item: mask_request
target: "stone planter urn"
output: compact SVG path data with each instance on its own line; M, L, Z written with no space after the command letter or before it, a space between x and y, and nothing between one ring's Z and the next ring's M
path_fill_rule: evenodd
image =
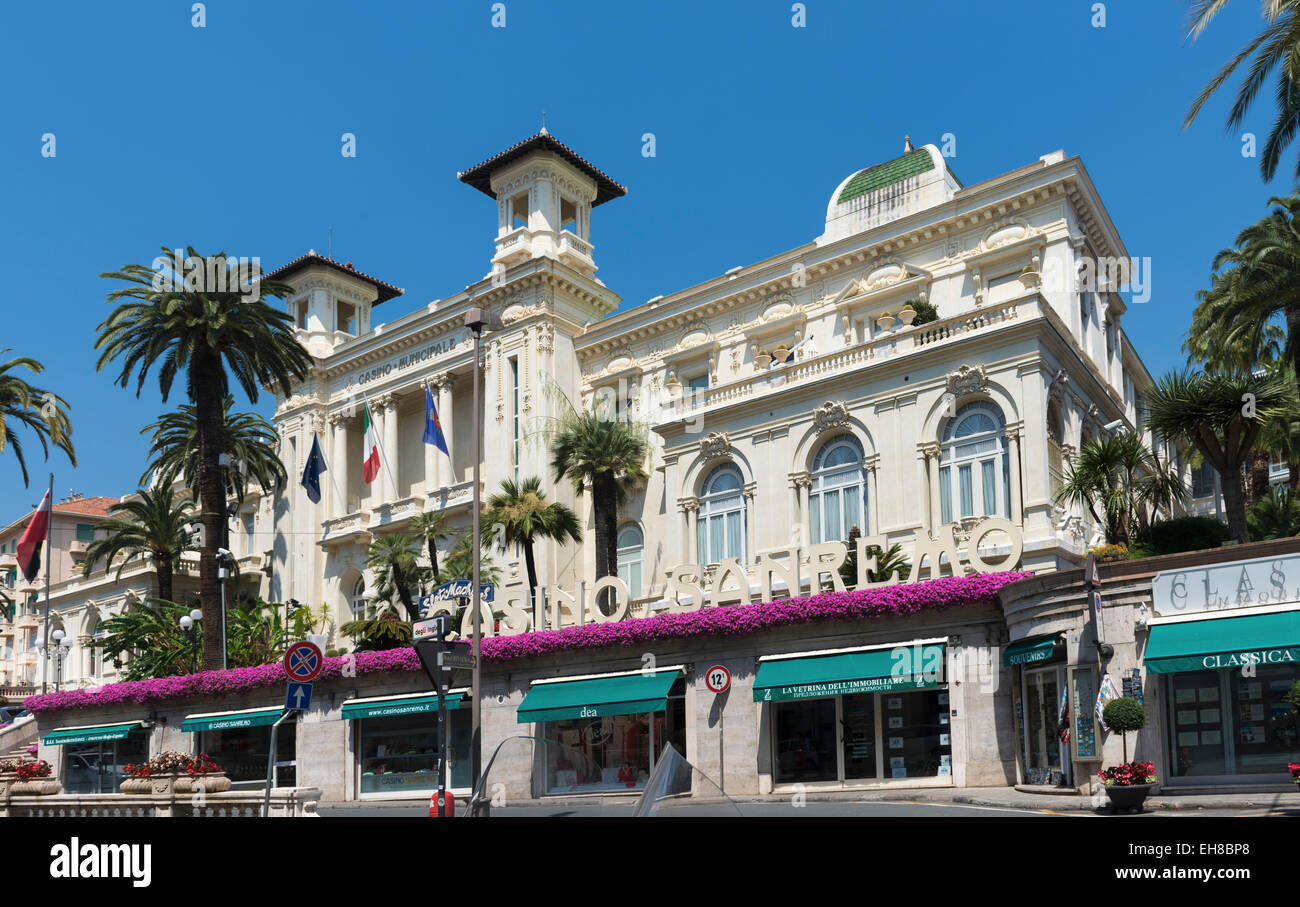
M1113 784L1106 787L1106 792L1112 806L1117 812L1125 812L1140 813L1143 809L1143 804L1148 795L1153 784L1126 785Z
M911 326L917 314L916 310L908 304L898 314L898 318L902 321L903 325L907 327Z
M1041 283L1041 276L1037 271L1031 270L1021 271L1019 279L1025 289L1032 289L1038 287Z
M57 780L49 777L29 780L14 780L9 785L9 794L15 796L50 795L59 793L61 789L61 783Z
M761 352L756 355L754 360L757 367L761 369L765 369L769 367L773 359L773 358L768 352Z
M123 779L119 784L119 789L122 793L131 794L149 794L152 789L152 783L150 777L142 777L130 776Z
M177 793L197 793L200 787L204 794L222 793L231 789L232 783L228 776L223 773L210 773L199 775L183 775L176 778L172 787Z
M895 320L893 315L886 313L876 318L876 325L881 333L888 333L892 328Z
M789 357L789 351L787 347L783 345L776 348L773 352L773 360L779 363L784 363Z

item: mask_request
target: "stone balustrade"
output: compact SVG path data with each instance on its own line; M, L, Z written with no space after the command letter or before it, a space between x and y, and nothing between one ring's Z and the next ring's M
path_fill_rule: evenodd
M160 794L93 794L9 795L9 783L0 783L0 817L260 817L265 795L265 790L246 790L209 794L170 791ZM321 793L319 788L280 787L271 790L269 817L319 817L317 808Z

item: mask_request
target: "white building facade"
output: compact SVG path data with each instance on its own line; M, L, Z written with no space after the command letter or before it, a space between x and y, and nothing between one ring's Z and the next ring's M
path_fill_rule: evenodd
M670 567L697 563L706 579L722 557L752 564L765 551L846 538L851 528L888 545L955 532L955 545L980 516L1002 516L1023 529L1023 568L1042 572L1077 563L1094 537L1090 516L1054 503L1067 458L1091 436L1140 422L1141 395L1152 381L1120 326L1127 306L1106 274L1130 257L1081 161L1056 152L1001 176L964 188L934 145L907 149L903 156L849 175L831 194L822 235L798 248L615 314L622 300L596 276L591 218L597 206L625 194L621 186L544 131L460 175L497 203L497 235L489 272L457 294L397 313L401 289L312 252L273 273L296 288L287 305L315 362L311 373L275 411L286 469L297 477L316 434L329 465L317 505L295 484L274 509L270 598L328 604L341 621L361 607L371 583L364 568L366 544L377 534L401 529L421 510L443 509L468 527L472 460L472 340L462 315L473 306L501 314L507 328L485 338L482 409L484 497L504 479L539 475L549 497L575 507L587 529L582 546L539 545L539 582L566 588L595 579L590 500L551 474L546 430L568 407L599 408L649 427L649 478L619 513L619 570L635 599L661 598ZM369 486L361 479L363 410L369 405L383 456L381 474ZM434 394L452 457L422 442L426 385ZM506 587L524 582L515 553L505 552ZM936 320L914 325L922 302L934 307Z

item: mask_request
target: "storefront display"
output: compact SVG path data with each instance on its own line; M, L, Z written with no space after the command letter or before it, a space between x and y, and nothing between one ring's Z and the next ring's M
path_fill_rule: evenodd
M436 711L389 717L366 718L357 721L357 759L359 774L359 789L360 794L418 792L436 790L438 785L438 732L437 715ZM448 787L454 790L468 790L472 784L470 754L471 716L468 708L448 711Z
M269 723L263 725L201 731L196 733L196 751L207 753L225 772L232 782L232 789L248 789L266 786L271 729ZM287 721L279 726L277 734L276 760L274 786L291 786L295 784L296 722Z
M66 744L63 751L61 780L64 792L71 794L89 794L118 793L120 781L125 777L124 768L127 764L145 762L149 760L147 735L140 733L129 733L120 739Z

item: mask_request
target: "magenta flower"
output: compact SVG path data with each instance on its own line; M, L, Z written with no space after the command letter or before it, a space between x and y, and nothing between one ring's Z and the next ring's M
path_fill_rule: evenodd
M899 584L874 589L833 592L740 606L710 607L691 612L658 614L649 617L483 639L481 652L486 661L496 662L568 651L644 645L658 641L746 635L794 625L906 615L990 603L1003 586L1034 575L1023 571L941 578L913 584ZM23 705L34 714L132 703L139 704L173 699L226 697L288 682L281 663L114 684L94 688L27 696ZM343 666L351 659L356 675L421 671L414 649L404 648L327 658L318 679L341 677Z

